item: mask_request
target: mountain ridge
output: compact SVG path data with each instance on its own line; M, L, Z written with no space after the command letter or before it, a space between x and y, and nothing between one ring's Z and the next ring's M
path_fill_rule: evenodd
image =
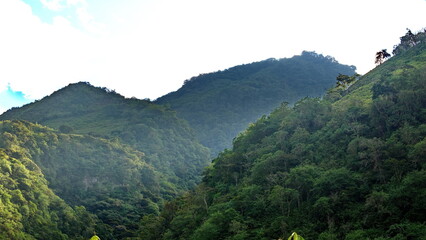
M323 95L327 89L334 85L336 77L339 73L350 75L355 74L355 66L340 65L333 57L305 51L300 54L291 58L271 59L232 67L226 70L207 74L203 74L186 81L182 87L176 91L165 95L157 99L155 103L163 104L175 110L180 117L187 120L194 129L201 143L211 149L214 156L221 151L230 146L233 138L250 124L263 115L269 113L283 102L293 103L302 98L308 96L315 97Z
M308 239L371 239L378 240L423 239L426 233L425 221L426 171L425 153L426 153L426 33L419 33L419 41L404 50L363 76L347 89L340 87L333 88L322 98L305 98L291 106L284 104L274 110L270 115L262 117L233 140L233 148L222 152L204 174L203 181L191 192L169 203L159 216L146 216L140 227L140 239L156 240L187 239L195 240L234 239L284 239L294 231Z

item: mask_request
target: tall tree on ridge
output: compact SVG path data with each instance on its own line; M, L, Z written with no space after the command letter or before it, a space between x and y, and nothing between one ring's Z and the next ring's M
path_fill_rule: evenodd
M385 59L391 57L391 53L390 55L387 51L387 49L382 49L382 50L376 53L376 57L375 64L378 65L382 64Z

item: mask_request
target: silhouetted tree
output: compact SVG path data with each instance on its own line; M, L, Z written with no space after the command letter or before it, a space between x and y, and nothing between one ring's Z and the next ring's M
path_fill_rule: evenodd
M376 53L376 57L375 64L378 65L382 64L385 59L391 57L391 53L390 55L387 51L387 49L382 49L382 50Z

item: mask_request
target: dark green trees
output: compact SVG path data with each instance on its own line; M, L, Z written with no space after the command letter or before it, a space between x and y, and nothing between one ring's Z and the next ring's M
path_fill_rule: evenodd
M298 100L307 96L318 97L324 94L325 90L333 86L335 77L339 73L346 74L350 76L354 75L355 67L342 65L331 57L305 51L301 55L286 59L272 59L234 67L226 70L202 75L190 79L178 90L159 98L156 103L167 105L176 111L179 116L187 120L194 129L202 144L210 148L215 156L224 149L230 147L233 139L251 123L255 121L263 115L269 113L283 102L293 104Z
M394 57L361 78L336 98L312 99L307 98L297 102L292 108L284 104L269 115L262 117L234 140L232 150L223 151L205 172L202 185L191 193L169 204L174 206L151 220L156 236L140 234L140 239L199 239L203 234L221 239L280 239L296 231L308 239L373 239L377 240L422 239L426 233L425 220L426 162L424 157L426 132L426 71L425 64L426 48L424 42Z
M32 235L37 234L47 234L53 231L61 230L62 225L54 226L61 223L68 228L62 237L35 237L39 239L64 239L87 232L93 235L96 218L96 231L102 236L109 239L121 239L132 236L137 228L137 223L145 214L157 214L163 201L176 194L176 189L173 184L167 181L167 177L156 171L154 167L145 161L145 157L143 153L121 143L87 135L57 133L52 129L27 122L19 121L0 121L0 151L4 151L9 156L1 156L0 173L3 177L0 188L8 188L1 203L6 203L6 209L11 208L5 216L13 215L11 227ZM53 194L52 190L69 204L73 206L85 206L74 210ZM81 214L88 219L76 219L75 214ZM25 224L29 224L28 229L36 227L41 229L28 231ZM97 217L87 213L86 209ZM14 213L17 209L22 214ZM25 223L23 227L19 227L21 223ZM73 228L75 233L70 232Z

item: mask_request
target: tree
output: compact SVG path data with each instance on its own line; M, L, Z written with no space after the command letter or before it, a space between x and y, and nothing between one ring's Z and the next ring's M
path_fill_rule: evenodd
M299 194L297 190L289 188L283 188L282 186L276 185L272 190L268 198L268 199L273 207L278 207L281 211L282 215L286 214L288 217L290 214L290 212L292 208L293 202L296 202L299 197Z
M382 50L376 53L376 57L375 64L378 65L382 64L385 59L391 57L391 56L387 51L387 49L382 49Z
M356 81L358 80L361 75L357 74L355 74L352 76L345 75L343 74L339 74L336 78L336 87L338 87L346 89Z

